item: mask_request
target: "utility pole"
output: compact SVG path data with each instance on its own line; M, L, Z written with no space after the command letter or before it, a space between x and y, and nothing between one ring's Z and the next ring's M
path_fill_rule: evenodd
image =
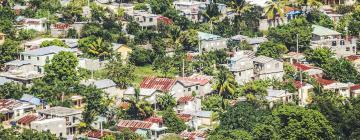
M303 96L302 93L302 87L303 83L302 76L302 71L303 70L299 69L300 71L299 75L300 73L300 89L301 101ZM299 34L297 34L297 43L296 47L297 53L296 51L297 55L299 55ZM296 60L297 58L296 62L297 61L298 64L299 62L299 60L297 56ZM302 104L302 103L303 102L299 103Z
M182 77L185 77L185 65L184 67L185 63L185 60L183 58L182 63Z

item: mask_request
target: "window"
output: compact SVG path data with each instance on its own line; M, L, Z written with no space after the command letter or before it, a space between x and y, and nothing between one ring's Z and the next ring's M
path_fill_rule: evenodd
M40 60L39 56L38 58L37 56L37 60Z
M76 120L76 118L74 117L72 117L73 121L74 124Z
M59 136L62 137L64 135L61 133L59 133Z
M0 36L0 40L3 40L3 36Z
M196 86L196 90L200 89L199 88L199 86Z
M345 41L343 40L341 40L340 43L340 45L345 45Z
M346 51L350 51L350 47L346 47Z
M31 56L28 56L29 61L31 58Z
M188 88L188 91L191 91L191 88Z
M22 57L19 59L24 60L24 55L19 56Z
M336 46L337 45L336 41L332 41L332 46Z
M153 22L153 18L149 18L149 21L152 22Z

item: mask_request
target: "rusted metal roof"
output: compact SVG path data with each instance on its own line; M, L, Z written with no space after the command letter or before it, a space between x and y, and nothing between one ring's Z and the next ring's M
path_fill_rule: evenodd
M145 129L149 129L152 125L154 123L150 122L137 120L120 120L118 124L116 125L120 128L135 128L140 129L138 128Z
M174 79L164 78L148 77L146 78L144 78L144 79L140 85L140 88L152 89L156 89L162 91L170 91L173 85L175 84L176 80Z

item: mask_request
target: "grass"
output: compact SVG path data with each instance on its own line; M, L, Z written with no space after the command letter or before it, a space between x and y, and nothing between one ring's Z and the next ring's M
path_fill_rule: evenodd
M135 68L135 80L133 81L133 85L139 85L145 77L154 76L162 76L162 74L157 71L155 71L153 70L151 65L145 65L147 66L143 66L139 67L141 66Z

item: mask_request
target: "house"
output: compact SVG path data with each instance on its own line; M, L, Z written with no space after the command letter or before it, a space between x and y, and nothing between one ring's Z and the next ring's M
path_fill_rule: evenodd
M82 108L84 105L84 100L83 102L84 98L82 96L78 95L73 95L75 96L71 96L70 98L75 108Z
M16 121L16 124L23 128L28 128L28 130L31 126L31 122L35 121L40 119L38 115L34 114L28 114L30 115L25 115L25 116L21 118Z
M176 93L175 96L177 98L181 96L194 96L192 95L204 96L207 94L209 94L212 90L211 86L212 86L211 82L212 78L211 76L201 75L191 75L193 76L185 77L180 77L176 78L176 83L174 84L172 92Z
M228 64L226 65L230 72L232 72L234 76L236 81L239 85L243 85L248 82L252 80L253 80L254 74L254 67L252 59L255 57L255 52L249 51L239 51L241 52L236 52L234 55L234 57L232 57L228 60Z
M142 10L132 10L130 11L126 11L125 14L125 18L128 19L132 19L136 22L139 23L140 27L145 28L156 28L158 23L157 22L158 15L152 14L146 11Z
M360 55L351 55L347 57L346 58L346 59L353 63L355 67L357 70L358 71L360 72Z
M194 131L190 132L189 132L186 130L182 132L181 131L180 136L184 138L184 139L195 140L205 140L207 138L208 134L207 132L199 130Z
M127 46L123 44L119 44L111 43L113 44L113 48L114 52L116 52L120 54L122 59L125 60L127 60L129 57L132 51L132 49Z
M24 49L26 51L34 50L35 49L39 49L41 44L43 43L41 42L47 41L51 41L56 39L59 40L63 41L68 47L69 45L69 48L74 49L78 46L78 39L62 38L64 39L52 38L39 38L41 39L37 39L29 41L26 42L21 45Z
M45 75L38 71L36 66L29 61L14 60L4 64L4 72L0 72L0 77L12 80L12 81L16 81L25 84L30 84L33 79L37 79L42 77Z
M68 32L68 30L72 28L70 24L66 23L54 23L56 24L52 24L50 27L51 36L54 37L63 37L67 36Z
M35 110L36 106L27 102L23 102L18 100L12 99L0 99L0 113L1 115L0 120L1 122L20 117L24 115L25 114L33 112Z
M299 63L306 62L305 57L306 56L302 53L292 52L290 52L288 53L283 56L283 59L286 59L284 60L291 63L289 64Z
M46 119L34 121L33 120L30 124L31 129L34 129L38 131L48 131L53 134L57 136L58 137L66 137L66 136L74 134L75 133L70 134L66 119L64 118L49 118L51 119Z
M147 138L148 139L158 139L160 136L161 135L165 133L166 127L161 124L163 123L155 123L147 121L133 120L120 120L117 125L117 126L120 130L126 128L130 129L135 131L135 133L139 134Z
M174 85L176 81L175 79L165 78L148 77L146 78L144 78L140 85L140 88L147 89L155 89L162 92L171 92Z
M181 11L181 15L185 16L188 19L193 22L198 22L202 21L201 11L201 6L205 4L203 2L195 1L188 1L180 0L178 1L174 1L173 4L176 10L177 10Z
M215 50L219 50L227 48L227 39L225 38L220 37L220 36L203 32L198 32L199 43L200 43L198 51L201 53L202 52L207 52Z
M350 87L351 95L351 97L358 97L360 94L360 85L354 85Z
M0 45L3 45L5 41L5 34L0 32Z
M45 18L36 19L34 18L24 18L19 21L19 23L23 26L20 28L28 30L32 29L39 32L46 32L47 30L47 19Z
M34 105L38 106L42 105L42 100L32 95L27 94L23 94L21 98L20 97L20 101L27 102Z
M254 52L258 51L257 50L260 46L260 44L268 41L268 39L264 37L250 37L242 35L237 35L230 38L230 39L235 42L240 43L244 41L248 44L252 46ZM236 50L237 51L239 51L237 47Z
M268 95L264 98L268 101L269 105L269 107L272 108L276 102L287 103L292 102L293 100L293 93L289 93L289 92L285 90L281 90L267 89L267 91Z
M311 48L314 49L319 47L323 47L328 48L333 51L336 55L338 57L344 57L357 54L356 53L356 40L355 38L349 39L342 39L341 37L341 33L338 32L318 25L312 25L313 29L311 43Z
M82 118L82 111L65 107L55 106L57 107L52 107L47 109L39 110L37 112L39 115L45 119L48 119L48 121L44 120L44 122L39 122L38 127L39 128L46 128L45 126L59 127L59 125L50 125L53 124L62 124L66 131L66 133L61 133L65 136L72 135L76 134L77 130L78 125L79 126L81 118ZM65 120L65 123L63 123L64 121L62 120Z
M310 76L315 77L322 77L324 74L323 70L320 68L304 64L296 63L294 63L293 66L298 70L306 73Z
M344 83L338 82L334 80L330 80L319 78L317 78L316 80L322 87L323 85L323 89L328 90L330 90L336 93L337 95L345 97L349 97L351 96L350 91L350 85L346 83Z
M79 62L78 67L81 68L91 71L95 71L100 70L105 68L109 61L107 60L101 61L98 59L81 58L80 58L79 57Z
M160 91L156 89L150 89L144 88L140 88L139 95L139 99L143 99L147 101L152 104L156 104L156 96L162 91ZM132 99L130 98L135 97L135 89L132 87L129 88L123 93L124 99Z
M299 103L300 106L305 106L309 104L310 102L311 104L311 99L310 92L311 94L314 87L311 85L307 83L299 81L295 81L294 83L295 87L298 91L298 95Z
M120 93L122 93L120 88L117 87L116 83L109 79L93 80L95 79L90 79L82 81L79 83L82 84L86 86L94 85L97 89L101 89L102 90L106 93L111 97L114 97L118 99L121 99L123 95Z
M212 119L212 113L214 112L210 111L203 111L199 110L193 113L192 114L193 117L194 115L193 119L195 123L196 125L197 123L197 127L194 128L198 128L200 125L211 126L213 122Z
M175 107L177 112L178 113L182 113L186 112L187 113L196 112L197 110L201 110L201 99L197 98L193 96L182 96L184 97L180 97L177 101L177 106Z
M258 56L254 58L253 57L254 69L254 79L273 79L282 80L282 78L284 74L283 66L283 62L279 60L274 59L269 57L263 56Z

